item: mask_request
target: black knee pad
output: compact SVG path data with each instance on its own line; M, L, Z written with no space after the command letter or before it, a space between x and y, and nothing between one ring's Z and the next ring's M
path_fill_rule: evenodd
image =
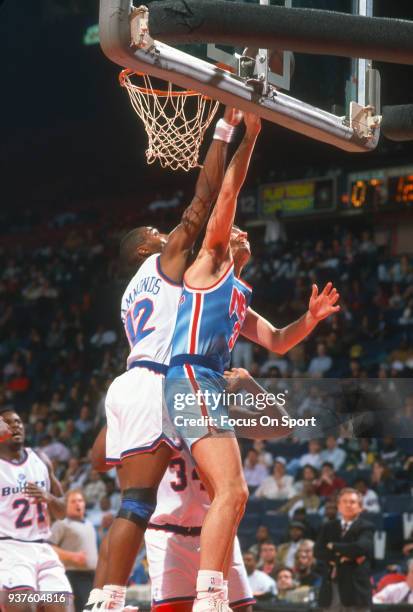
M153 488L131 488L124 491L123 490L121 506L117 516L119 518L123 518L132 522L140 526L141 528L146 529L149 520L155 509L156 505L157 489Z

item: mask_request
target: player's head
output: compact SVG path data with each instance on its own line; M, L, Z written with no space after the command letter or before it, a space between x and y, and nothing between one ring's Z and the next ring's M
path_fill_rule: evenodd
M146 258L153 254L162 252L164 247L167 242L167 236L160 233L158 229L148 226L142 226L132 230L122 238L120 246L120 256L121 262L124 267L136 267L141 265Z
M11 409L0 411L0 415L8 425L12 433L12 437L1 444L5 445L14 450L21 448L24 444L25 438L25 429L22 421L19 415L15 411Z
M247 232L242 231L237 225L233 225L231 233L230 242L231 250L236 270L241 271L243 267L247 264L250 258L251 254L250 245L248 240L248 236Z

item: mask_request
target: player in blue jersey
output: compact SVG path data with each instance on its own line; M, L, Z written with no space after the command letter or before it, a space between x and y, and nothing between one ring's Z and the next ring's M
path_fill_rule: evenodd
M227 108L223 119L218 121L212 142L197 181L194 198L183 214L180 224L167 237L150 227L137 228L128 234L121 242L121 259L132 271L131 279L123 295L121 306L121 317L130 346L126 372L115 379L108 390L105 405L108 426L106 442L107 462L117 466L122 498L120 510L109 531L107 579L104 589L92 593L86 606L90 610L123 608L127 583L149 519L156 505L157 488L171 457L174 440L165 435L162 421L163 391L163 379L169 363L172 337L178 305L182 290L182 278L196 239L207 218L210 207L218 195L224 174L226 149L234 129L241 119L240 112Z
M188 446L211 496L212 502L202 527L200 568L197 581L197 597L192 610L199 612L229 610L224 575L239 522L243 514L248 492L243 473L239 449L231 427L226 422L228 407L225 403L223 371L229 367L230 353L241 330L246 337L275 352L284 353L310 333L319 321L340 308L335 305L339 295L330 282L319 296L317 286L313 287L308 313L284 329L278 330L248 307L252 291L239 277L250 256L247 234L233 226L238 194L245 179L249 163L261 125L259 117L245 114L246 134L226 173L218 200L209 221L202 247L195 261L185 274L184 283L172 345L172 355L166 381L166 398L171 419Z

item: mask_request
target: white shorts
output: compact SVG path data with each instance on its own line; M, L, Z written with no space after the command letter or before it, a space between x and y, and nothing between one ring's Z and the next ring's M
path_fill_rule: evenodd
M106 462L115 464L127 456L154 450L164 441L175 450L180 448L179 442L173 435L166 409L163 411L163 390L164 376L144 368L136 367L124 373L113 381L108 390L105 403L107 422L106 449Z
M147 528L145 535L146 550L152 589L152 606L159 606L168 603L182 603L195 600L196 595L196 582L200 556L200 536L186 536L155 529ZM249 585L238 540L235 539L233 563L229 573L229 601L232 609L254 603L252 591Z
M28 589L38 591L47 591L72 594L72 589L65 573L65 569L51 545L44 543L23 542L10 539L11 540L0 540L0 590L21 590Z

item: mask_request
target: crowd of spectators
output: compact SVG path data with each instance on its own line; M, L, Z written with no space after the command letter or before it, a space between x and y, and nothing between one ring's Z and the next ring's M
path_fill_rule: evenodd
M413 475L413 447L403 433L413 417L413 390L408 385L413 369L412 329L413 321L413 263L408 256L392 256L385 247L376 246L372 232L348 232L335 226L327 236L301 243L285 239L285 232L278 232L276 240L253 240L253 256L244 277L254 285L254 307L280 327L305 313L313 281L321 287L330 279L339 288L342 311L322 323L312 336L284 356L273 355L240 339L233 356L233 366L247 368L254 376L261 377L264 386L277 388L283 378L296 392L297 416L320 415L326 410L326 394L318 384L327 380L347 378L358 382L373 378L376 394L386 398L388 404L377 412L391 411L394 426L372 436L357 437L340 420L332 434L319 439L304 439L298 430L285 442L242 443L245 474L251 495L240 533L248 575L258 597L276 597L293 601L311 601L321 577L312 552L319 525L337 515L335 496L346 485L355 486L362 495L364 511L379 518L377 524L381 530L388 514L391 518L385 557L377 560L376 582L386 571L386 558L403 573L406 559L413 553L412 539L401 527L402 506L398 512L390 511L391 497L410 498ZM124 370L128 348L118 317L118 300L125 284L116 262L116 245L121 229L118 223L110 228L98 222L100 216L71 212L54 216L45 228L29 217L15 230L21 238L0 249L0 407L14 407L24 418L29 444L41 448L49 457L65 491L81 490L86 503L86 515L101 542L119 507L120 497L114 469L103 477L90 467L89 454L95 435L104 422L104 395L113 378ZM165 212L162 222L175 218L175 201L173 207L153 206L155 213ZM133 580L144 582L148 577L140 557ZM142 217L141 213L125 217L134 222ZM25 237L30 235L30 246L25 246ZM2 223L0 231L5 235L6 223Z

